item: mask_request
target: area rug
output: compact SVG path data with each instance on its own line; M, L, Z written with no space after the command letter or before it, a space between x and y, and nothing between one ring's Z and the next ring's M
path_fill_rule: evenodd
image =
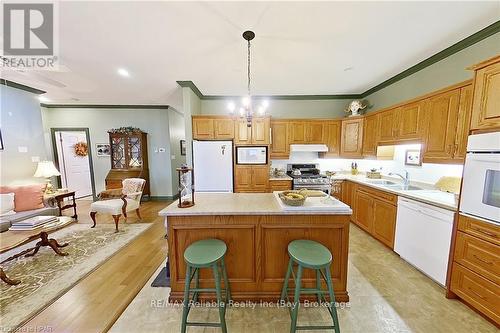
M151 287L170 287L170 278L169 273L167 268L169 268L166 266L162 268L162 269L151 284Z
M99 225L95 228L91 229L88 224L74 224L49 235L60 243L69 242L68 246L60 249L70 254L66 256L58 256L48 247L44 247L33 257L21 257L1 265L11 279L19 279L23 282L16 286L10 286L0 281L0 328L2 332L10 332L31 318L53 302L83 278L90 273L152 225L151 223L139 223L137 224L120 224L120 232L114 233L114 225ZM2 254L1 260L21 251L34 246L36 241Z

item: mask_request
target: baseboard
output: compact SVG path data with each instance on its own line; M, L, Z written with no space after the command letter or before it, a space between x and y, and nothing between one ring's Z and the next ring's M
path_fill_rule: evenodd
M177 193L176 195L170 196L150 196L149 199L155 201L169 201L176 200L178 197Z

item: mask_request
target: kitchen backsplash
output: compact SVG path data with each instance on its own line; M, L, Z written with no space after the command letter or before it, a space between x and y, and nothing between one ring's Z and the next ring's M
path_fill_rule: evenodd
M358 165L358 170L362 172L368 171L372 168L382 168L381 172L386 175L390 172L402 173L406 169L410 174L410 180L413 180L430 183L435 183L441 176L447 176L462 177L463 165L452 165L423 163L422 166L410 166L404 164L405 158L405 153L407 149L420 149L420 144L414 144L410 145L401 145L395 146L394 160L351 159L319 159L317 153L305 152L292 152L289 160L272 160L272 168L285 168L288 163L318 163L322 172L328 171L349 171L352 162L355 161Z

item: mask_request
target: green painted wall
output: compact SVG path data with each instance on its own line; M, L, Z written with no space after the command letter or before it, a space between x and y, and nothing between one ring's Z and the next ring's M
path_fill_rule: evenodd
M489 37L438 62L428 67L366 97L372 107L369 112L378 110L404 101L472 78L473 72L465 68L494 56L500 54L500 32Z
M47 159L46 149L44 143L44 134L40 109L39 102L37 95L26 91L1 85L0 88L0 127L3 140L4 150L0 150L0 184L5 185L11 184L36 183L43 182L43 179L32 178L38 164L32 161L32 157L37 157L41 160ZM25 147L27 152L20 152L18 147Z
M347 104L352 100L348 99L316 100L273 100L271 97L269 100L270 104L268 114L275 118L337 118L345 116L344 109ZM228 115L227 104L229 100L224 100L201 100L201 114L210 115Z
M104 180L110 169L110 157L97 157L96 143L109 143L108 129L117 128L123 126L131 126L138 127L148 133L148 151L151 193L152 196L173 196L173 189L171 159L170 131L169 126L169 112L175 112L164 109L106 109L84 108L79 109L71 108L42 108L42 116L45 133L47 150L52 155L50 128L79 127L89 128L93 161L94 174L96 191L99 192L103 190L105 185ZM165 153L156 152L158 148L165 148Z

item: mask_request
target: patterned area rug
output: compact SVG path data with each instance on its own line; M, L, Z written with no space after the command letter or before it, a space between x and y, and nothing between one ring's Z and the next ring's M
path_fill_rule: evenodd
M114 233L114 225L98 225L92 230L88 224L75 224L49 235L60 243L69 242L68 246L60 249L70 254L67 256L58 256L48 247L44 247L33 257L21 257L6 263L2 265L10 278L22 280L21 284L12 287L0 281L0 328L2 332L9 332L25 322L53 302L70 288L152 225L151 223L143 223L139 224L120 224L120 233ZM35 245L37 240L0 255L2 260Z

